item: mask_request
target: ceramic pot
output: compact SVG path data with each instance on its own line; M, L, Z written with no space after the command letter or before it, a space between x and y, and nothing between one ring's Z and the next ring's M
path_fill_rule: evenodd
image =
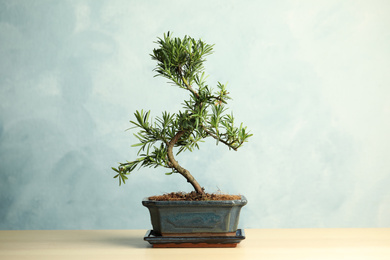
M231 235L236 233L241 209L247 202L246 197L242 196L240 200L212 201L155 201L144 199L141 203L149 209L153 230L157 234L164 236L181 236L205 235L212 236Z

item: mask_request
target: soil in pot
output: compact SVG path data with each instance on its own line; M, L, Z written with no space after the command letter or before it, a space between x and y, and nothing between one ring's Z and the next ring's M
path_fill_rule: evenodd
M239 200L241 199L241 195L232 195L220 193L211 193L199 194L194 191L193 191L189 193L181 192L173 192L161 195L148 197L150 198L147 199L154 201L208 201L212 200L216 201L233 200Z

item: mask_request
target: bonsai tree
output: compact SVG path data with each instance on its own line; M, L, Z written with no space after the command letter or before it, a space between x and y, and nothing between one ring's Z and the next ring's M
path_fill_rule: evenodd
M193 187L197 194L204 195L204 190L191 173L177 162L175 156L184 151L191 151L195 148L199 149L199 142L208 137L214 138L217 144L222 143L232 150L236 150L242 146L252 134L249 133L242 123L237 127L234 123L233 113L227 115L225 106L230 98L225 85L218 82L217 90L213 91L205 82L206 78L203 65L206 56L211 55L214 46L187 36L183 38L172 38L169 32L157 40L158 48L153 50L152 59L157 61L157 65L154 71L160 76L167 78L174 86L189 92L189 98L183 102L183 110L173 114L163 112L161 117L157 117L154 121L150 118L150 111L135 111L135 121L130 121L133 126L129 129L136 128L140 131L134 135L140 141L132 146L139 147L138 158L134 160L119 164L117 168L111 168L118 173L113 177L119 179L119 185L127 180L127 176L137 167L161 167L169 169L168 175L175 173L181 174ZM174 156L174 148L178 149Z

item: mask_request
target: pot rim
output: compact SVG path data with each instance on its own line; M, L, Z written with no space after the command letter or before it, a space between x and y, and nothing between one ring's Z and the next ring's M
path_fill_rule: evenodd
M228 206L232 205L243 206L247 204L247 200L245 196L241 195L241 199L239 200L218 200L198 201L186 201L182 200L176 201L159 201L149 200L148 197L147 197L142 200L142 204L145 206L152 205L175 206L193 205L202 206L224 205Z

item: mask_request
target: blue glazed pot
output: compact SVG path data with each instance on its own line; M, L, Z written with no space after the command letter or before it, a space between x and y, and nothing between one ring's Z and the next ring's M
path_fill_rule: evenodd
M214 233L216 234L236 232L239 220L240 211L243 206L247 204L247 199L242 195L240 200L214 201L156 201L148 200L147 198L142 201L142 204L149 209L152 224L154 232L164 235L188 233Z

